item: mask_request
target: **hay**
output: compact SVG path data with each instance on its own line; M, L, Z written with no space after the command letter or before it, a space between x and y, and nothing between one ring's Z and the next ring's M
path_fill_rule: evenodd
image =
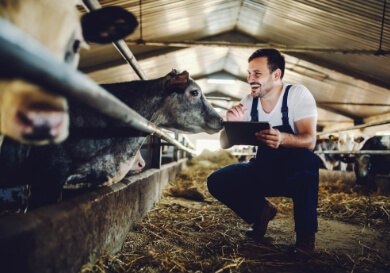
M295 258L288 255L289 245L267 239L261 243L257 243L245 237L244 233L249 226L229 209L211 197L207 190L206 183L207 176L218 168L238 161L225 150L214 153L207 151L189 161L187 166L165 190L160 201L148 214L128 235L121 251L115 255L105 254L94 264L85 264L80 272L84 273L95 272L144 272L148 273L161 272L290 272L389 272L389 261L380 253L374 250L366 251L364 255L358 255L337 251L321 250L312 257ZM340 182L334 183L320 183L319 212L322 217L355 223L365 223L373 227L382 228L384 232L389 232L389 222L390 200L385 196L361 196ZM278 217L292 217L292 203L290 198L269 198L278 208Z
M324 182L320 183L318 212L323 216L355 224L364 224L370 227L381 228L389 228L390 222L390 200L389 196L383 196L376 194L362 195L354 191L354 188L346 187L342 180L340 180L335 183L328 183Z

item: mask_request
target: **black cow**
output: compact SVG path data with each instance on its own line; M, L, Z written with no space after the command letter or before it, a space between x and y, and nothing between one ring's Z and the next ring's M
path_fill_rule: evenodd
M145 139L145 134L138 132L130 137L107 137L103 133L128 127L120 122L90 109L70 104L70 129L87 129L87 132L98 128L102 129L103 134L96 138L72 137L72 132L68 139L59 145L37 146L22 145L5 137L0 154L0 186L13 186L31 184L31 206L35 207L56 201L64 185L68 188L84 188L101 185L109 185L117 182L123 178L132 168L136 155ZM113 84L105 84L103 87L145 118L156 125L176 132L189 133L206 132L210 134L215 133L222 129L221 118L205 98L199 86L191 79L186 71L180 73L174 70L165 76L154 80L136 81Z
M390 155L361 154L358 155L355 155L355 163L356 184L361 185L367 186L369 188L375 188L375 178L377 174L390 175ZM367 150L386 151L390 149L390 136L375 136L368 139L362 147L361 150Z

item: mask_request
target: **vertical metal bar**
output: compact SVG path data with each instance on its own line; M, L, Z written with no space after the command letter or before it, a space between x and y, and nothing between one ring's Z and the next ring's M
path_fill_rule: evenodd
M155 168L160 169L161 167L161 139L157 137L153 136L152 137L152 155L151 168Z
M136 73L138 77L142 80L146 80L148 79L146 75L138 63L135 57L131 51L126 44L124 40L118 40L120 41L113 42L113 43L117 49L121 54L123 57L130 65Z
M182 141L183 146L187 147L186 138L185 139L183 136ZM184 150L183 153L183 158L187 157L187 154Z
M380 38L379 44L379 48L377 53L374 54L376 55L382 55L385 53L382 50L383 31L384 27L385 17L386 8L386 4L387 0L384 1L383 11L381 27Z
M179 149L175 146L174 145L173 156L173 160L177 162L179 159ZM180 134L176 133L174 135L175 140L178 141L179 135Z
M113 42L114 45L120 53L124 59L128 62L135 72L139 78L143 80L147 80L147 77L138 63L135 57L123 39L118 41ZM96 10L101 8L101 6L97 0L83 0L84 5L87 10L89 11Z

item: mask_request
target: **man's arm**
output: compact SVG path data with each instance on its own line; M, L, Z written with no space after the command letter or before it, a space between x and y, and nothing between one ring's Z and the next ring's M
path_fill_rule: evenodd
M256 133L257 138L268 146L273 148L277 148L281 145L286 147L305 148L312 150L314 149L316 141L316 129L317 117L310 117L294 122L297 130L296 134L283 133L276 129L264 130L260 132Z

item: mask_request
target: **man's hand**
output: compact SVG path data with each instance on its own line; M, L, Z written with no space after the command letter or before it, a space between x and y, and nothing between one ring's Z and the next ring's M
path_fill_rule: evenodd
M240 121L244 120L246 114L248 110L245 108L244 108L242 104L238 104L238 105L233 106L227 111L226 116L226 120L229 121Z
M271 128L267 130L263 130L259 132L255 133L256 136L258 140L262 141L264 143L268 146L276 149L281 145L283 140L283 136L281 132L277 129L275 129L271 127Z

